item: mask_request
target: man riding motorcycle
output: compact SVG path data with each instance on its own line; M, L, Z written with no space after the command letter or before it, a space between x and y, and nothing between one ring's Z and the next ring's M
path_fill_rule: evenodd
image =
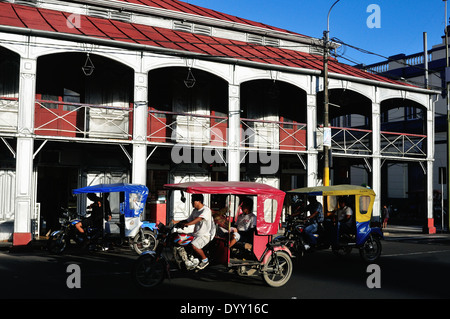
M203 204L204 198L202 194L193 194L191 202L194 208L191 214L187 220L179 222L180 226L186 227L191 225L195 225L193 234L194 238L192 242L192 246L194 250L201 258L201 262L197 267L200 269L204 269L209 263L209 261L203 250L203 249L211 240L214 237L211 233L215 230L215 226L213 223L212 214L210 208ZM214 227L214 230L211 228Z
M309 204L306 208L306 211L310 211L310 215L305 219L311 223L305 228L305 233L307 234L308 244L310 245L305 245L305 249L309 249L311 245L313 248L316 244L316 239L314 235L318 229L318 223L322 223L324 219L323 208L321 203L317 201L316 196L308 196L308 200Z

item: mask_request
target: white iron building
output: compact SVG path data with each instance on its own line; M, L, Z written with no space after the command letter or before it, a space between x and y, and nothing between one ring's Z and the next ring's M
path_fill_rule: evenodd
M321 40L174 0L154 1L91 0L71 1L39 0L0 0L0 240L12 240L14 245L24 245L55 226L60 206L77 206L71 190L88 184L124 181L148 185L154 200L165 195L161 192L163 183L193 180L251 180L270 184L286 191L296 187L322 184L323 80L323 44ZM422 169L418 181L426 190L424 216L429 218L429 231L433 232L432 213L432 172L434 148L434 92L371 74L330 59L329 66L330 117L332 121L332 183L368 184L379 195L382 184L382 167L384 163L414 163ZM404 130L385 132L380 129L381 118L391 109L407 107L423 111L422 127L415 133ZM374 209L378 215L382 204L378 196ZM352 123L344 122L352 114Z

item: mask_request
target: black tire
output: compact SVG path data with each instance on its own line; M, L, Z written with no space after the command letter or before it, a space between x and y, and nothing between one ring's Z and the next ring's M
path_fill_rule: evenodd
M138 232L138 234L134 237L133 242L133 248L137 254L141 254L146 251L153 251L155 250L158 243L154 232L150 230L146 229L143 230ZM143 237L142 235L143 232Z
M363 260L367 263L373 263L377 261L381 255L382 247L380 239L378 236L375 236L369 235L368 239L365 242L360 249L360 255Z
M135 282L140 288L148 289L157 286L162 283L165 277L166 266L164 261L161 259L157 260L154 255L146 254L139 257L136 261L133 268L132 275Z
M286 284L289 280L291 276L293 268L293 264L291 258L286 252L282 251L273 252L269 260L263 267L263 272L262 277L266 284L272 287L280 287ZM277 260L279 267L277 270Z
M47 247L50 252L54 254L62 254L65 250L66 249L68 244L67 239L67 237L64 232L60 232L55 235L50 237L47 243Z

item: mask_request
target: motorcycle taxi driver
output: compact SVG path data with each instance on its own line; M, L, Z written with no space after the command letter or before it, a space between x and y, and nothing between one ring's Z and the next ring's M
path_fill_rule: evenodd
M193 194L191 202L194 209L188 219L180 222L185 227L192 225L195 225L193 234L194 238L192 242L192 246L194 250L202 259L200 263L197 267L200 269L204 269L209 263L208 259L202 249L210 242L211 238L212 217L212 213L209 207L203 204L204 199L202 194Z

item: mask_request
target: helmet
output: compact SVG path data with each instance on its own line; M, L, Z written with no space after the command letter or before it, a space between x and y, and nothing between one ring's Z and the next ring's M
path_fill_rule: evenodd
M189 244L192 242L193 238L193 236L188 234L178 234L174 239L174 243L180 245L184 246Z

